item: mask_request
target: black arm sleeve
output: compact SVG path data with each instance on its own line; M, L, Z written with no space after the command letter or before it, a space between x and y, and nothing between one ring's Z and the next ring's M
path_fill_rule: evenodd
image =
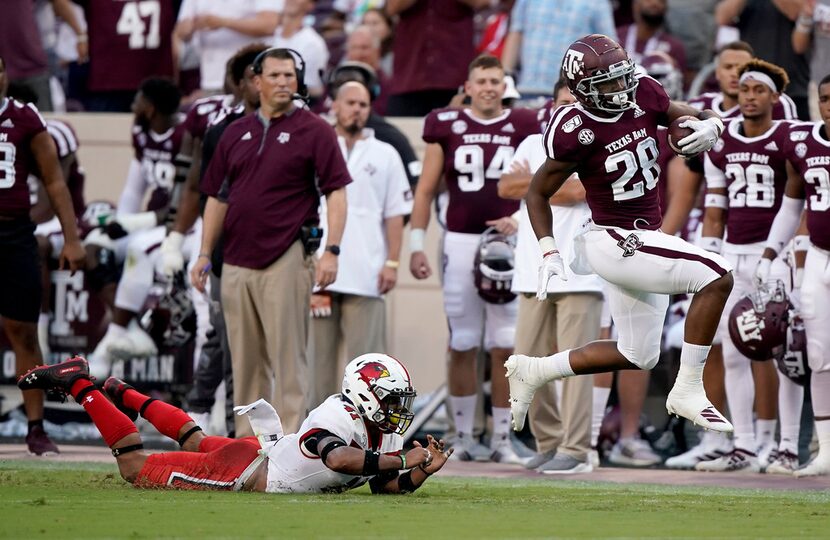
M327 438L331 438L342 441L345 446L345 442L340 437L326 430L321 429L308 435L302 440L300 442L311 455L319 456L319 443Z
M383 493L383 489L386 484L397 477L398 477L398 471L387 471L374 476L369 481L369 485L371 490L373 494Z

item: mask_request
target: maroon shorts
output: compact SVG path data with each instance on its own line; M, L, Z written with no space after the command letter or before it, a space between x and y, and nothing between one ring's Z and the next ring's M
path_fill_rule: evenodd
M240 439L233 439L222 437L205 437L200 444L199 452L169 452L150 455L141 470L135 485L146 488L158 488L231 490L244 471L257 457L260 445L256 437L247 437Z

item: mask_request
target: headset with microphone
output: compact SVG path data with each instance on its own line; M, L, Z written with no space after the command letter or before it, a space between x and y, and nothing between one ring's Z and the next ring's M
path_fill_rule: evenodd
M293 58L295 66L295 73L297 81L297 92L291 96L294 99L299 99L307 104L310 98L305 81L305 75L306 65L302 56L298 51L288 48L275 47L267 49L257 55L252 64L252 68L255 75L262 75L263 69L263 64L266 58L277 52L281 52L289 55Z
M376 71L372 67L365 63L356 61L345 61L340 64L331 70L327 79L327 89L329 96L333 98L338 88L346 82L352 81L356 81L364 85L368 90L370 94L370 98L373 102L379 97L381 90Z

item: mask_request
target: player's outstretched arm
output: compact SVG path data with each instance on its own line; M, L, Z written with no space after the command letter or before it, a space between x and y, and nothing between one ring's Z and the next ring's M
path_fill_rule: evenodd
M418 441L414 442L415 447L410 452L420 449L428 451L430 456L429 461L422 464L398 475L386 477L380 476L376 477L370 484L374 493L396 494L407 494L416 490L433 474L439 471L453 453L453 449L445 450L445 441L436 439L432 435L427 435L427 447L423 448Z
M669 200L668 207L664 216L661 230L667 234L674 235L685 225L691 211L694 207L700 188L703 183L703 176L699 173L691 170L681 157L674 157L669 164Z
M30 146L42 178L46 192L52 206L60 221L65 243L60 258L61 267L68 263L70 269L74 271L82 267L85 261L85 251L80 241L75 215L70 194L64 179L54 142L48 132L44 130L33 137Z
M548 158L541 167L537 170L532 179L525 198L532 227L538 239L546 237L552 237L552 215L549 203L550 198L558 191L576 169L576 163L564 162Z

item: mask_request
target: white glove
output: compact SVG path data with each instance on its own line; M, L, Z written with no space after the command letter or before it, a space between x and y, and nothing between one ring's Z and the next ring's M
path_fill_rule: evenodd
M169 277L184 269L184 260L182 252L184 237L181 233L172 230L164 239L160 247L161 260L160 261L160 267L163 274Z
M538 275L538 281L536 298L540 301L546 300L547 294L547 289L550 279L555 275L559 276L563 281L567 281L567 277L565 271L563 259L558 251L554 251L549 253L544 258L539 268Z
M757 264L753 275L755 284L756 286L760 286L764 285L767 281L769 277L771 264L773 262L769 259L762 256Z
M275 444L284 434L280 418L274 408L265 399L260 399L253 403L248 405L234 407L234 411L238 416L247 415L250 424L254 434L258 439L262 448L266 448Z
M686 155L695 155L702 152L710 150L720 136L724 128L722 121L716 117L712 117L705 120L691 119L685 121L678 126L682 127L686 127L694 130L694 133L678 141L678 145L682 153Z

